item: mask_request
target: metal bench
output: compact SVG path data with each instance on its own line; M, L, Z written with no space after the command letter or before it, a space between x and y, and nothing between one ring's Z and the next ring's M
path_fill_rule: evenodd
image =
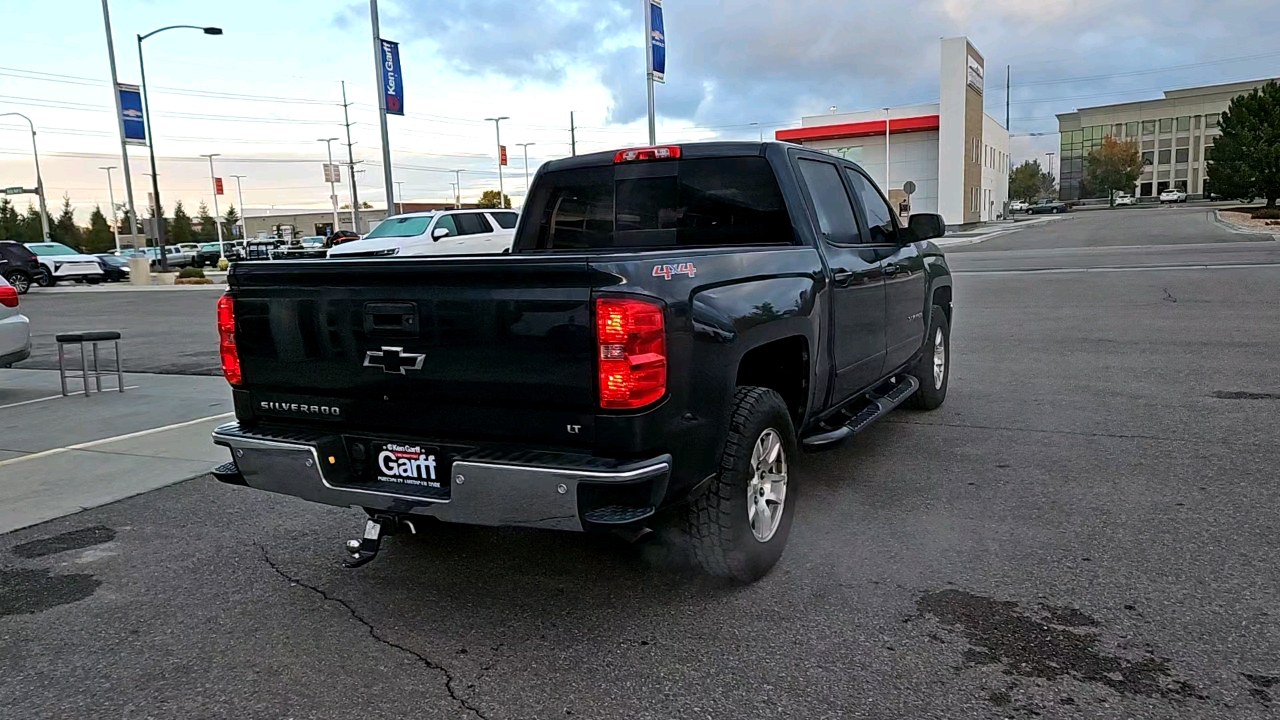
M117 379L117 391L124 393L124 376L121 368L119 344L121 333L114 331L82 331L55 335L57 343L62 396L68 396L67 379L79 379L83 382L84 394L87 398L90 394L89 380L94 380L97 392L102 393L102 376L114 374ZM114 343L115 361L114 372L109 371L105 373L99 371L98 344L104 342ZM82 363L78 374L68 371L65 360L64 345L79 344ZM85 350L85 344L92 345L92 369L90 369Z

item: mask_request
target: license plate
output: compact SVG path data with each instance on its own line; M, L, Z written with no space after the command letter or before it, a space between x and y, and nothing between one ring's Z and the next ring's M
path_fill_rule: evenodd
M447 501L450 497L450 460L435 447L415 443L395 442L374 442L369 445L371 451L366 476L368 484L380 491Z

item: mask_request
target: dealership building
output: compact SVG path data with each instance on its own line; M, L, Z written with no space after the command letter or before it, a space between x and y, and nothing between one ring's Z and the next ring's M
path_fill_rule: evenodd
M1232 99L1264 85L1271 80L1258 80L1166 91L1161 99L1086 108L1057 115L1060 137L1060 199L1075 200L1087 195L1082 186L1085 158L1108 137L1137 143L1146 166L1132 193L1139 197L1154 197L1171 187L1197 197L1208 191L1205 167L1217 137L1219 117L1228 107Z
M855 161L883 188L894 206L914 212L940 213L951 226L997 219L1002 216L1008 196L1008 130L983 110L985 65L982 55L963 37L943 39L938 102L912 106L804 117L800 127L776 131L776 138L820 150ZM910 182L916 190L909 197L903 190Z

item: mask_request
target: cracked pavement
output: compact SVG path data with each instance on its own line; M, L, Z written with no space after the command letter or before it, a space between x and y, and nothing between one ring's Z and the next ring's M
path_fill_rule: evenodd
M632 548L609 537L425 525L417 537L394 536L374 563L357 570L341 569L342 541L359 534L364 514L218 484L207 476L0 537L0 704L6 717L275 718L939 718L1275 718L1280 684L1279 520L1280 388L1269 329L1280 327L1280 267L1095 273L957 275L953 376L948 403L936 413L896 412L840 450L797 460L798 513L787 553L772 574L749 588L726 586L692 574L658 544ZM1084 213L1054 227L1052 241L1073 249L1097 244L1096 235L1125 236L1128 244L1178 242L1197 267L1236 247L1228 238L1220 251L1191 242L1222 231L1179 209ZM1087 252L1038 250L1035 263L1078 264ZM1030 230L1002 238L1016 267L1019 237L1035 248L1046 243ZM1151 234L1142 213L1167 213Z

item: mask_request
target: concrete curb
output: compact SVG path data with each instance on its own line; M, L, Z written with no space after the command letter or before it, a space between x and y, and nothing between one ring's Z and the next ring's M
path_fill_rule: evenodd
M1011 226L983 235L969 238L961 237L949 240L945 237L933 241L941 248L958 247L981 243L994 238L1014 233L1027 228L1071 219L1067 216L1059 216L1016 222Z
M1214 209L1212 212L1212 217L1215 223L1220 227L1232 233L1240 234L1270 236L1273 241L1280 242L1280 234L1270 232L1250 227L1237 225L1223 218L1220 210Z

